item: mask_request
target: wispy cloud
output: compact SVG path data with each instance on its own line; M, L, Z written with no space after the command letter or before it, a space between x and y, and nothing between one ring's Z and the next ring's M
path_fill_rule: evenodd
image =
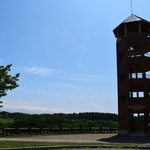
M81 82L79 81L86 82L100 82L114 80L116 77L112 75L107 75L91 74L86 74L74 72L71 71L61 70L50 68L34 66L28 67L23 67L19 66L17 69L17 71L20 71L28 73L35 75L44 76L50 76L52 75L57 79L69 81L77 81Z
M31 113L35 113L39 114L40 112L40 114L45 113L70 113L69 111L58 108L48 108L39 106L35 103L36 104L31 103L33 104L27 103L29 104L23 104L25 105L18 103L20 104L16 103L14 104L5 104L5 110L7 111L11 111L16 112L16 110L19 112L23 112L28 113L26 112Z
M36 75L44 76L48 76L55 73L57 71L54 69L42 67L32 66L34 67L18 67L18 70L21 71L29 73Z

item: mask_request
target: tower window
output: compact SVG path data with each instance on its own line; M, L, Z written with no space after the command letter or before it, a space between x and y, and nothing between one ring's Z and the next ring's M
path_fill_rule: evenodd
M129 98L132 98L132 92L129 92Z
M144 98L144 92L142 91L138 92L129 92L129 98Z
M149 25L148 25L144 23L142 23L141 26L142 33L143 32L149 33Z
M129 79L142 79L143 77L143 73L129 73Z
M128 50L129 51L133 51L134 49L131 45Z
M150 57L150 52L148 52L144 54L145 55L143 56Z
M139 96L138 94L139 97L144 97L144 92L138 92Z
M133 113L133 117L138 117L138 113Z
M130 33L128 34L132 33L139 32L139 26L137 22L132 22L134 23L127 24L127 33Z
M146 72L146 78L149 79L150 79L150 71Z
M137 73L137 77L138 79L143 78L143 74L141 73Z
M137 92L133 92L133 98L137 98Z
M136 73L132 73L131 76L133 79L136 79Z

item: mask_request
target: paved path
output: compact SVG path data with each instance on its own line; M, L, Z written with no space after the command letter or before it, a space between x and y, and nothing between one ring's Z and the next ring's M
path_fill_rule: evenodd
M0 141L35 141L56 142L81 142L79 143L83 142L88 143L88 142L92 143L96 143L100 142L99 140L103 138L109 138L113 136L116 136L116 134L68 134L64 135L53 135L37 136L28 136L22 137L6 138L0 138Z
M118 134L68 134L64 135L53 135L37 136L31 136L19 137L15 137L11 138L13 137L8 138L10 137L4 138L0 138L0 141L29 141L46 142L69 142L86 143L101 143L101 142L105 143L105 141L100 141L103 139L107 139L115 136Z
M55 139L32 139L28 138L30 139L20 138L0 138L0 141L24 141L39 142L66 142L81 143L99 143L102 141L88 140L70 140L72 139L68 140L64 140L60 139L61 140Z
M139 137L119 136L116 134L68 134L64 135L54 135L36 136L28 136L24 137L4 138L0 138L0 141L28 141L51 142L70 142L87 143L106 143L104 142L113 143L130 143L145 144L150 145L150 137Z

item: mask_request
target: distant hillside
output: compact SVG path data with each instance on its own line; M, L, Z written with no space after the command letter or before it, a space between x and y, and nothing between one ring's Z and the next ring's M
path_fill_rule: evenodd
M15 113L1 112L1 118L6 118L14 121L9 123L10 128L11 127L24 128L36 127L40 128L49 127L95 127L93 126L102 127L113 127L118 126L118 116L117 114L105 113L90 112L82 113L62 114L64 113L54 114L31 114L33 115L29 114L19 113L20 112ZM7 125L8 127L8 124Z
M95 120L101 120L118 121L118 116L117 114L107 113L90 112L89 112L86 112L82 113L74 113L66 114L62 113L48 114L41 114L38 116L49 117L60 117L68 119L80 119ZM15 119L19 119L23 117L32 116L31 114L20 113L18 112L13 113L5 112L9 118ZM39 114L35 114L33 115L37 115Z

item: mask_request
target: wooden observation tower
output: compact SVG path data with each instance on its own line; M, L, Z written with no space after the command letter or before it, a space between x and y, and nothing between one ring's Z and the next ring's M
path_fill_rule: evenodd
M119 25L113 31L117 40L117 67L118 89L118 103L119 123L119 133L122 135L127 135L133 133L150 133L150 22L137 16L132 14Z

